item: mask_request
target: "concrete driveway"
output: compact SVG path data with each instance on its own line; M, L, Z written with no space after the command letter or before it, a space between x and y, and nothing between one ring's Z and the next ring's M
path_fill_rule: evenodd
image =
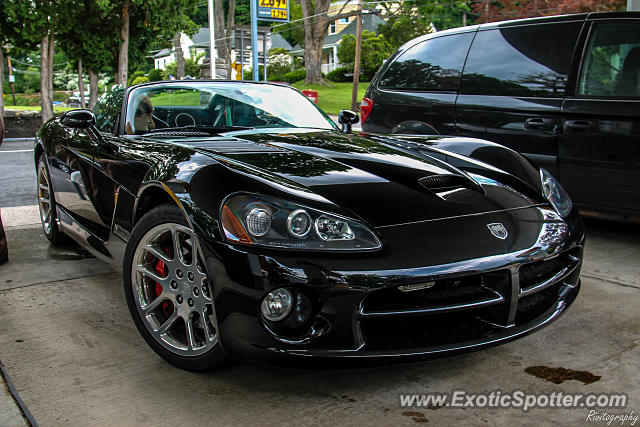
M5 143L0 150L0 181L4 195L0 202L1 212L9 240L10 262L0 266L0 358L17 392L37 422L42 425L298 425L302 424L401 425L457 423L475 425L549 424L584 425L589 409L532 409L525 413L519 409L451 408L401 408L399 394L445 392L461 389L474 393L498 389L505 391L584 393L625 392L629 402L625 409L607 410L611 414L640 413L640 261L640 226L588 221L588 238L582 277L582 291L574 305L560 320L533 335L492 349L436 361L362 369L341 370L337 369L297 370L238 363L216 372L200 375L178 370L155 355L137 332L126 308L120 275L75 246L51 247L41 232L37 210L28 194L17 194L19 188L35 187L35 173L30 162L29 145ZM534 365L583 371L601 379L587 384L571 378L558 385L524 371ZM0 395L0 425L22 424L10 402ZM28 164L16 182L15 162Z

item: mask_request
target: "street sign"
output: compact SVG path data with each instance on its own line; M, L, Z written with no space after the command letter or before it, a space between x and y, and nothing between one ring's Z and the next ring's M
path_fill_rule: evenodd
M257 17L260 20L266 21L289 22L289 0L255 0L258 2Z
M9 75L9 81L10 83L14 83L15 81L15 76L13 75Z

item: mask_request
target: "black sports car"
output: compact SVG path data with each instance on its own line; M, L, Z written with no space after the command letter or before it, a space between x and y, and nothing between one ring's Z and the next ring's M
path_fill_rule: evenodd
M345 110L340 115L341 129L299 92L283 85L250 82L179 81L145 84L109 92L92 111L73 110L44 124L35 145L40 210L45 235L54 243L68 235L103 260L122 269L125 295L135 324L146 341L161 357L182 368L199 371L213 368L228 358L279 360L423 357L480 348L518 338L555 320L577 297L584 240L583 224L566 193L548 172L536 169L516 152L484 140L439 136L388 136L350 132L357 115Z

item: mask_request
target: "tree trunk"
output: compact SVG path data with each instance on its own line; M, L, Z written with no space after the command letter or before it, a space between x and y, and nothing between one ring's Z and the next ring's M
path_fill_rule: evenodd
M42 122L44 123L53 117L52 83L52 68L53 46L53 34L44 36L41 40L41 83L40 87L41 97L41 112Z
M231 40L227 38L227 32L231 37L231 30L225 27L223 8L222 0L214 0L215 4L215 10L216 12L214 16L215 24L215 34L211 36L215 37L216 43L216 49L219 58L221 58L228 66L230 63L230 52Z
M121 33L121 43L118 58L118 71L116 77L116 84L122 84L123 87L127 87L128 61L129 28L130 16L130 2L127 0L124 4L122 10Z
M93 110L98 98L98 75L92 70L94 69L89 69L90 87L90 96L88 108Z
M306 74L306 83L324 83L321 72L322 58L322 47L330 21L327 18L330 0L315 0L315 7L310 0L299 0L305 21L304 20L305 42L305 47L304 54Z
M85 109L86 107L84 95L83 73L82 59L79 59L78 64L78 75L79 79L78 86L80 94L80 104L82 109Z
M322 83L323 80L321 71L322 59L322 43L324 38L318 40L318 37L309 36L305 35L305 46L304 55L306 74L306 83Z
M177 69L177 74L176 79L183 79L185 76L185 66L184 53L183 53L180 41L180 32L174 37L174 47L176 55Z

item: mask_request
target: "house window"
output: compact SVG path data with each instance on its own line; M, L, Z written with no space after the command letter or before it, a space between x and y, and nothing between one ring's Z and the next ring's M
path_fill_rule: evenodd
M333 21L329 26L328 34L331 35L335 34L336 32L336 21Z
M341 24L345 24L349 23L349 19L351 18L347 17L345 18L341 18L340 21Z

